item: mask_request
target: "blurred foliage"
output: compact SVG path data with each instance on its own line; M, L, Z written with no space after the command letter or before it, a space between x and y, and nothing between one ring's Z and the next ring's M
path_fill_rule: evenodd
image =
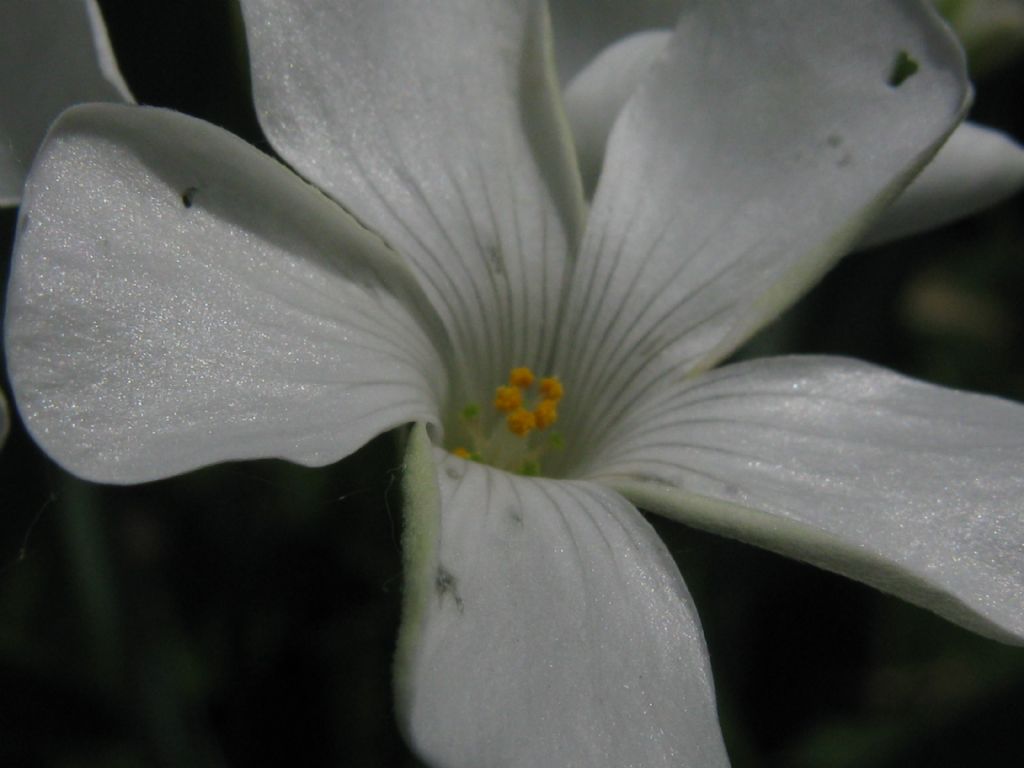
M935 0L935 4L952 25L960 37L971 61L972 72L979 77L1011 63L1024 52L1024 0Z
M16 418L0 462L0 765L72 768L255 765L414 766L392 719L390 668L400 601L398 458L391 436L384 436L340 464L314 471L271 461L223 465L165 481L130 488L95 486L67 476L38 451ZM695 596L710 648L725 733L735 768L900 768L1020 764L1024 650L998 645L853 582L735 543L655 519ZM740 354L810 352L857 356L930 381L1024 400L1024 214L1024 195L996 209L932 234L849 257L812 292ZM220 0L187 0L171 3L100 0L126 79L140 102L170 107L220 124L266 150L250 102L237 8ZM1004 59L979 81L974 117L1024 140L1023 62ZM8 210L0 218L0 248L9 253L16 215Z

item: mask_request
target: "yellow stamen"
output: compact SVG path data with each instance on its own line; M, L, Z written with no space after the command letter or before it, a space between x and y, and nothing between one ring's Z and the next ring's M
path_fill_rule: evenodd
M497 410L504 412L510 412L514 411L522 406L523 398L521 390L513 386L498 386L495 393L494 405Z
M519 436L525 436L536 427L536 419L534 414L524 408L520 407L509 413L506 418L506 422L509 430L513 433Z
M459 441L450 453L465 460L490 463L508 470L526 475L539 475L546 456L549 452L562 449L565 441L557 431L548 432L542 436L532 434L552 427L559 419L558 406L564 395L563 385L557 376L538 377L526 365L510 369L507 382L494 388L493 407L497 413L483 414L478 404L470 402L458 412L458 423L454 431ZM510 440L508 433L522 439Z
M531 386L535 378L533 372L527 367L518 367L511 370L509 380L510 385L521 389L525 389Z
M539 429L545 429L552 425L557 419L557 401L554 399L543 399L537 406L534 411L536 426Z
M563 397L564 391L563 385L557 377L548 377L541 380L538 387L541 395L545 400L550 400L556 403Z

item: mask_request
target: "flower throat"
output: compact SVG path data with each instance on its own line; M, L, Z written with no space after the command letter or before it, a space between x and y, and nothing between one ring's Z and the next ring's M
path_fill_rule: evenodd
M558 377L545 377L538 380L532 370L526 367L516 367L511 370L507 383L497 387L492 402L494 413L485 415L478 404L469 404L459 414L461 430L466 441L450 451L461 458L485 463L525 475L540 475L545 455L554 450L561 450L564 444L561 434L550 429L558 419L558 405L565 392Z

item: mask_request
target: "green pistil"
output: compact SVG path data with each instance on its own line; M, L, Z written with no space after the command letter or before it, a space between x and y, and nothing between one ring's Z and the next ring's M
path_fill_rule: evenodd
M528 459L523 461L520 470L520 474L527 476L540 476L540 466L539 461Z

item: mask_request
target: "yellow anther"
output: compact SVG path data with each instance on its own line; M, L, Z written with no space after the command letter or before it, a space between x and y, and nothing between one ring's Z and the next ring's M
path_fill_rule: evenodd
M553 399L543 399L533 411L537 429L545 429L553 424L557 419L557 401Z
M546 400L550 400L556 403L563 397L564 391L563 385L557 377L548 377L542 379L539 383L539 390L542 397Z
M531 386L535 377L532 371L527 367L516 367L511 370L509 380L510 385L521 389L525 389Z
M513 433L519 436L525 436L536 427L536 418L534 414L524 408L520 407L508 414L506 421L509 430Z
M523 398L521 390L514 386L499 386L496 390L494 402L495 408L503 412L510 412L514 411L522 406Z
M471 457L471 453L466 449L462 447L458 447L452 450L452 454L462 459L468 459Z

